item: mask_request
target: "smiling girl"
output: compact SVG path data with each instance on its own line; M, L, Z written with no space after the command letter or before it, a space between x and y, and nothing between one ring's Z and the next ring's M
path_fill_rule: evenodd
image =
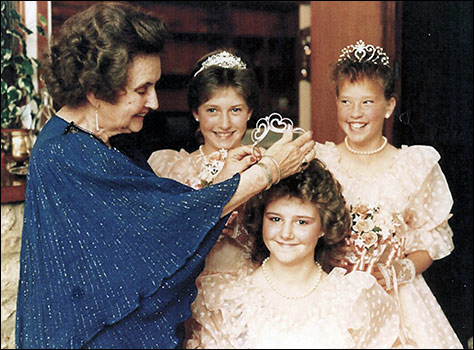
M344 141L336 145L332 141L316 145L317 157L324 162L342 186L345 200L355 208L376 206L386 215L401 218L401 225L396 228L396 235L405 241L399 253L401 257L388 264L375 264L372 272L381 286L385 288L400 305L402 345L420 348L463 348L422 274L434 261L449 255L454 248L452 237L453 233L448 223L453 201L446 179L439 165L440 155L433 147L421 145L403 146L399 149L389 143L383 133L384 121L392 116L396 104L395 93L395 83L389 59L383 49L360 41L344 48L332 71L332 80L335 87L338 123L345 135ZM325 265L349 267L353 263L354 251L349 250L340 245L327 250Z
M316 261L317 251L325 244L339 242L350 227L350 218L339 185L321 162L315 158L306 170L285 179L246 203L244 225L247 231L255 237L253 257L259 264L255 271L235 277L223 274L200 277L201 290L193 306L198 324L193 330L193 336L186 344L186 348L222 348L249 349L344 348L388 348L396 341L398 319L393 301L376 282L375 278L366 272L356 271L346 275L346 270L337 267L327 275Z

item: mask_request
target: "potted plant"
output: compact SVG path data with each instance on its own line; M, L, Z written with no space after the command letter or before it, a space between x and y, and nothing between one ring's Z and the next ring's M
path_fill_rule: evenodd
M2 139L2 160L4 151L9 152L7 140L10 136L5 134L11 133L12 130L25 129L39 130L40 126L39 123L38 112L43 104L40 94L36 89L34 83L35 68L38 69L39 63L37 59L28 55L25 38L33 32L25 26L21 17L16 10L14 1L1 1L1 117ZM46 35L43 27L37 26L38 32L42 35ZM39 20L42 25L46 24L45 18L40 15ZM28 125L24 125L24 120L29 120Z
M1 128L23 128L21 117L23 113L31 113L31 119L33 120L42 103L40 95L36 90L33 82L35 71L39 64L36 58L28 56L25 38L33 32L25 26L21 17L15 9L13 1L1 1L1 103L2 107L1 116ZM42 35L46 35L42 26L37 26L38 32ZM42 25L46 24L45 18L40 15L39 20ZM26 106L29 106L30 111L26 111Z

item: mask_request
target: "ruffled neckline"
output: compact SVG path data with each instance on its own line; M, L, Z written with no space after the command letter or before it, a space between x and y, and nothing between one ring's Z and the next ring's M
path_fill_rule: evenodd
M398 319L394 311L395 305L392 300L378 285L374 277L362 271L347 273L345 269L337 267L323 276L320 283L313 293L303 299L290 300L279 297L261 284L261 277L251 272L238 275L222 274L211 275L203 277L199 295L193 307L193 314L206 331L197 331L197 336L189 344L201 344L205 348L213 344L221 347L242 348L329 348L336 346L340 348L353 348L362 345L385 344L389 346L396 339ZM374 333L374 324L381 325L389 332L384 332L383 339L378 339L379 333ZM382 314L376 316L374 312L382 307ZM379 303L371 302L373 298L381 299Z
M315 319L320 320L325 318L325 306L319 302L323 299L326 301L336 298L335 293L339 295L345 296L345 299L339 299L337 303L341 305L341 312L344 304L351 305L360 294L363 289L369 288L375 283L375 279L368 275L359 271L347 274L345 269L341 268L335 268L328 274L324 273L320 283L313 293L304 299L305 305L315 305L315 307L305 309L305 312L292 315L282 311L281 304L279 304L279 299L274 299L268 296L267 290L256 284L254 278L254 270L249 270L243 271L228 283L226 290L226 294L222 295L221 302L213 305L217 309L232 305L234 310L239 310L246 309L250 314L255 312L272 322L278 321L279 326L285 329L298 329L310 321ZM210 306L214 303L210 302L205 304Z
M324 144L318 142L315 147L317 154L317 158L324 162L328 168L342 185L344 194L350 201L359 197L360 195L374 197L376 192L379 193L378 199L389 196L395 201L394 204L398 202L397 206L409 199L414 193L418 191L431 172L438 164L440 157L439 153L432 147L419 145L409 146L403 145L394 156L392 162L384 169L380 169L372 174L361 174L352 172L342 165L342 156L334 143L329 141ZM396 188L396 191L384 191L388 188Z
M336 170L342 173L346 176L356 181L363 179L372 181L374 176L372 175L357 173L352 172L341 163L342 156L335 143L330 141L325 142L327 143L321 144L322 143L316 144L324 146L324 151L321 157L331 170ZM403 159L410 151L410 147L406 145L402 145L402 146L393 157L388 167L377 172L377 176L385 176L393 174L394 172L398 172L403 165ZM319 152L321 152L321 148L318 148L317 156L319 159Z

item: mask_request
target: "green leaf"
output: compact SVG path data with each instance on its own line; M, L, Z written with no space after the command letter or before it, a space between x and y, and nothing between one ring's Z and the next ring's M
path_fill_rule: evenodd
M42 14L38 14L38 19L40 22L42 26L46 26L47 24L47 20Z
M11 122L10 111L6 108L2 110L1 117L1 127L4 128L10 128L11 126Z
M37 25L37 29L38 33L39 33L43 36L46 36L46 32L45 31L42 27L38 26Z
M12 55L12 52L10 48L2 48L1 51L2 61L2 65L7 62L7 61L11 59Z
M32 34L33 32L21 22L20 22L18 23L17 23L22 30L28 35Z
M21 22L21 17L15 9L12 9L10 14L14 21L15 22Z
M22 95L21 90L20 90L15 87L11 86L12 87L8 88L7 93L8 98L10 101L13 100L17 100L21 99Z
M21 111L19 107L15 105L9 105L8 108L10 111L10 117L12 118L16 118L17 115L20 114Z
M34 70L32 64L30 60L26 60L22 63L22 67L24 71L24 74L31 75L35 74L34 73Z
M2 56L1 63L1 70L2 74L1 87L2 99L1 126L5 128L19 127L21 110L26 103L32 102L40 109L43 103L41 97L37 92L33 80L35 73L35 68L39 67L39 61L34 57L29 57L26 48L26 36L34 33L25 24L23 19L19 13L15 10L13 1L1 1L1 7L2 11L1 18L2 31L1 40L1 52ZM47 24L47 19L43 16L39 14L37 27L38 33L44 36L47 35L44 28ZM36 123L35 116L32 112L32 123Z

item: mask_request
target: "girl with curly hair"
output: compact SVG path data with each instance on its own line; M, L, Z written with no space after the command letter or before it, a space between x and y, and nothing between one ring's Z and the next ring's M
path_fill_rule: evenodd
M202 310L197 316L192 338L186 344L187 348L353 348L390 347L398 338L397 328L398 319L393 302L373 276L365 272L357 271L347 274L344 268L335 268L328 275L314 258L321 245L338 243L350 228L350 217L339 184L319 160L314 159L305 170L285 179L246 203L244 228L255 237L253 258L261 264L253 272L235 277L231 275L203 276L197 279L201 291L192 307Z

